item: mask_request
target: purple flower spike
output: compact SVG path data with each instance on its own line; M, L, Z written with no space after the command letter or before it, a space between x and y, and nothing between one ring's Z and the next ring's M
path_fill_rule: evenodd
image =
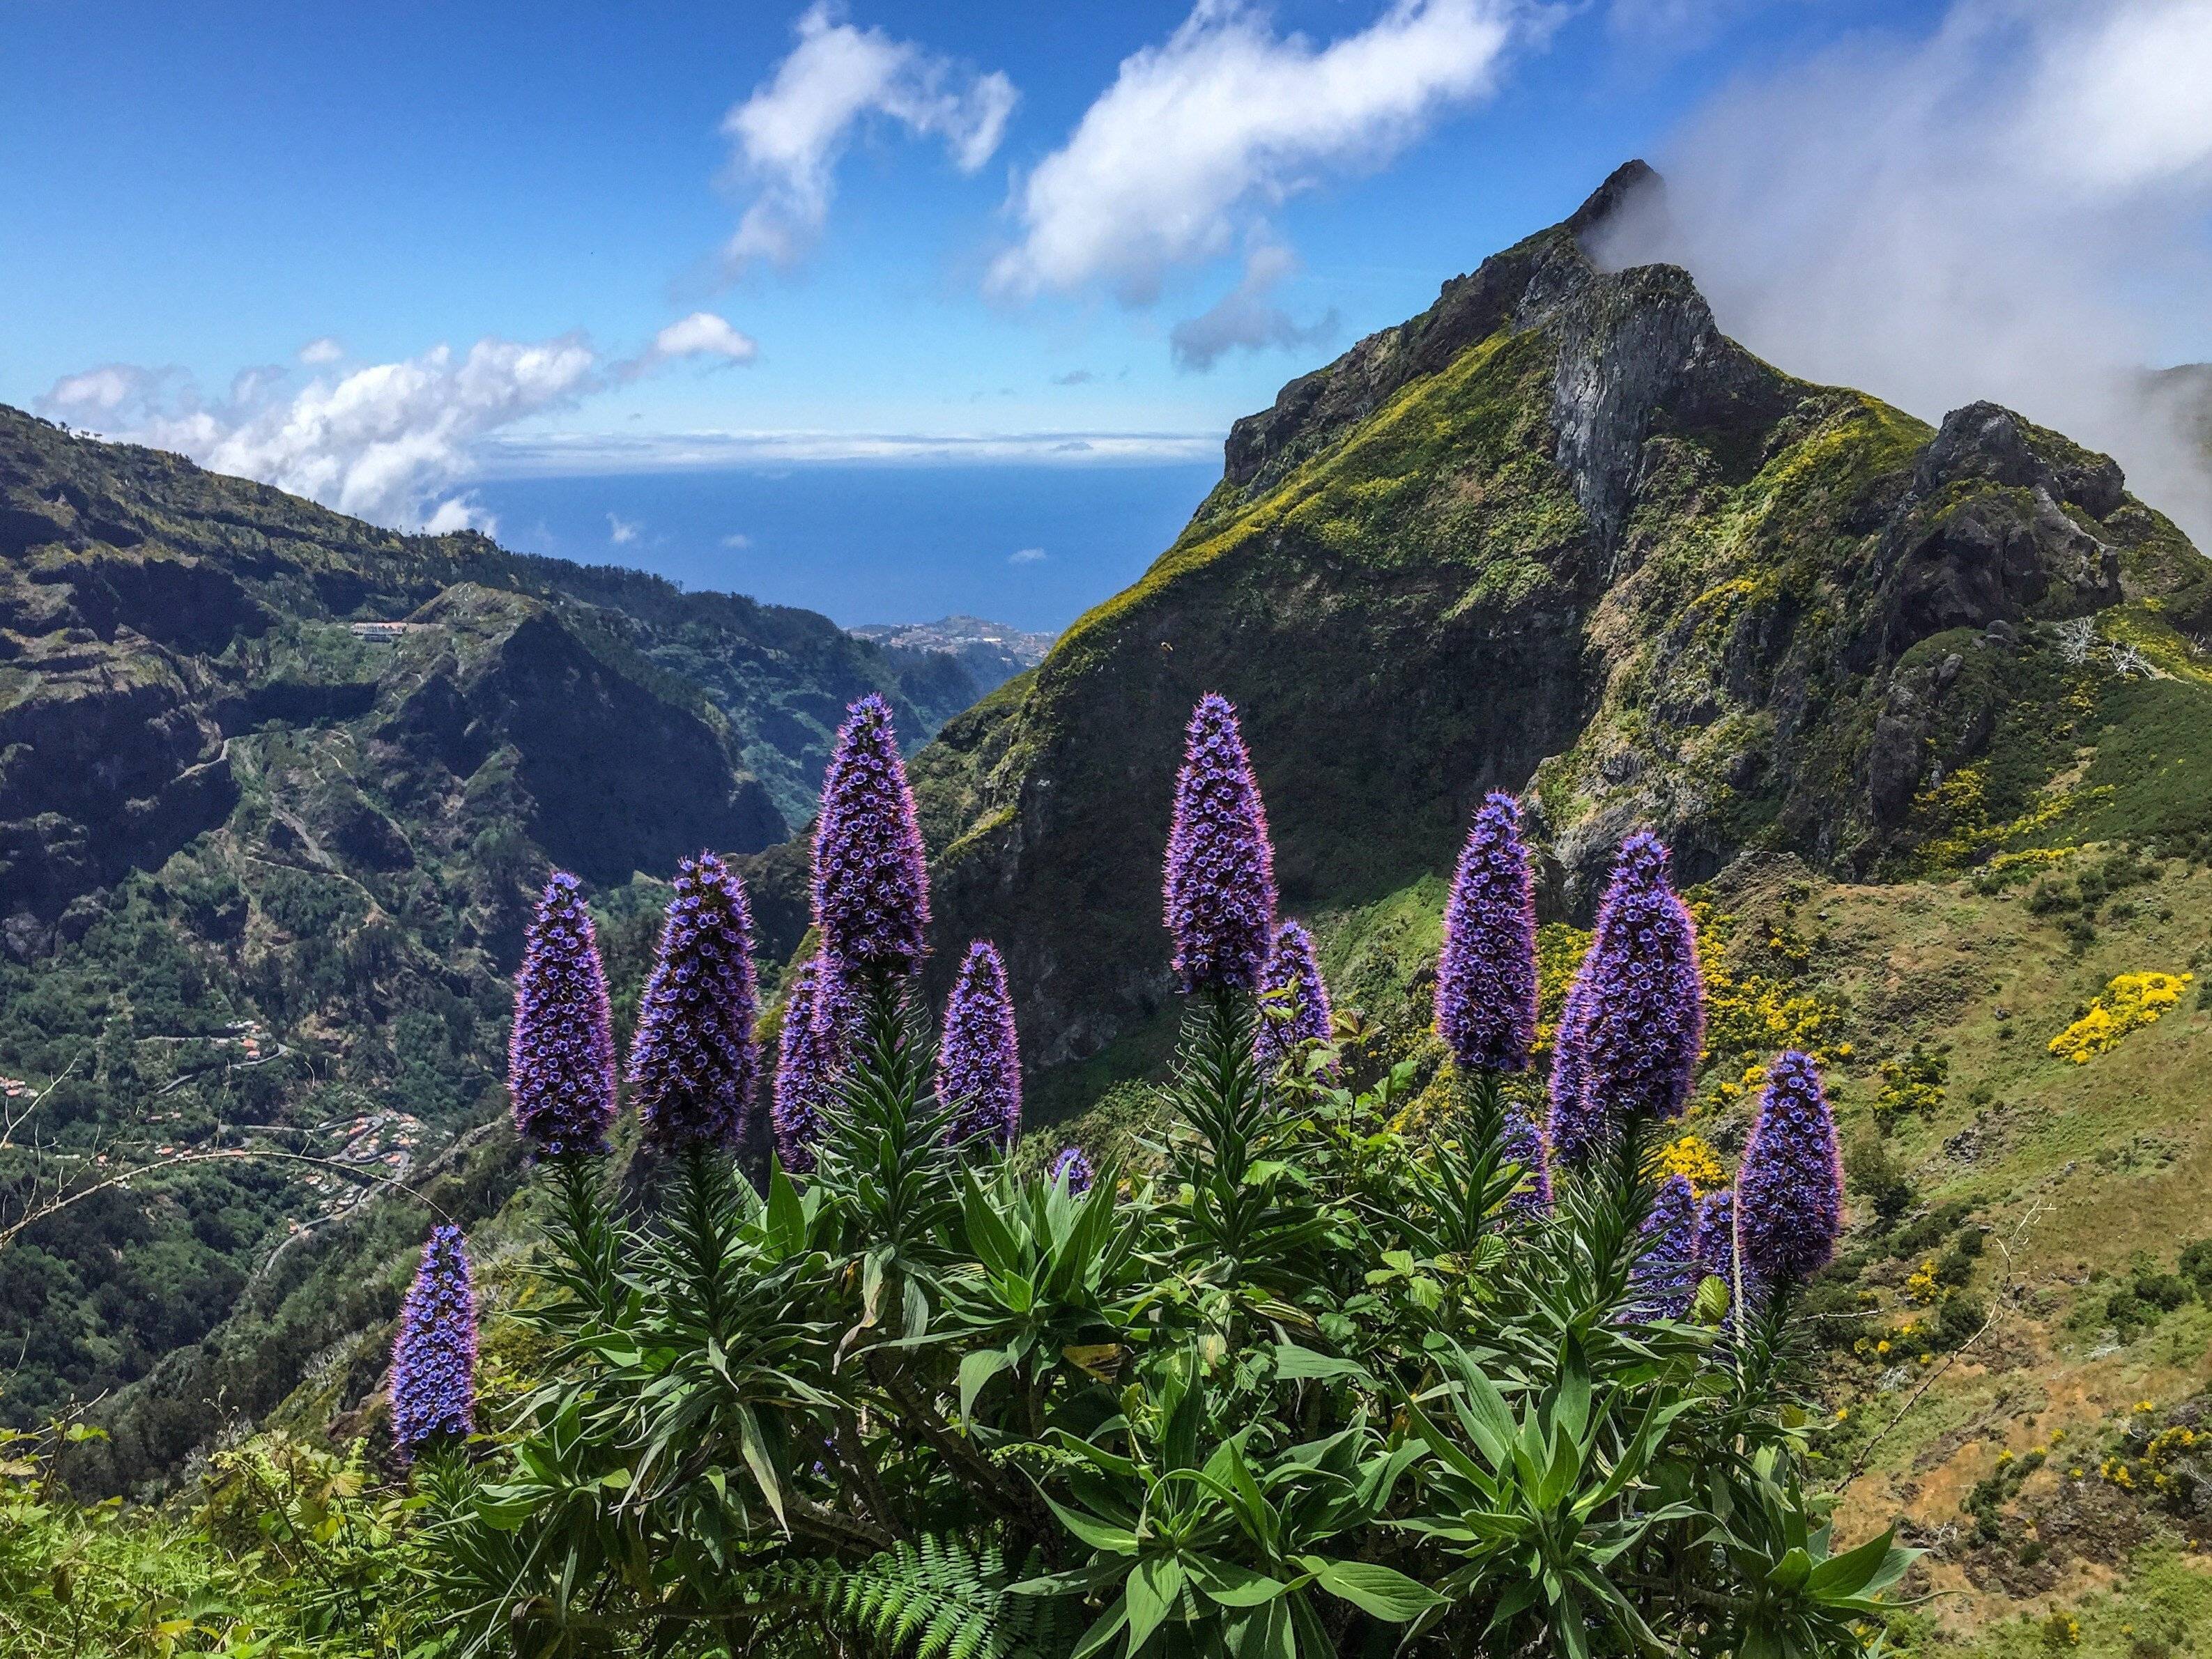
M1095 1182L1095 1172L1090 1161L1080 1147L1068 1146L1057 1155L1049 1172L1054 1180L1065 1179L1071 1194L1079 1196L1087 1193Z
M1273 941L1276 900L1273 854L1264 807L1233 707L1220 695L1209 692L1198 702L1187 728L1185 759L1179 775L1165 865L1165 918L1175 940L1174 966L1186 992L1215 986L1247 991L1255 988Z
M1457 865L1447 906L1434 1001L1436 1030L1462 1067L1517 1072L1526 1068L1534 1038L1538 997L1534 888L1528 854L1519 837L1519 805L1510 795L1492 792L1477 811Z
M1735 1269L1735 1195L1733 1188L1723 1188L1707 1194L1700 1203L1694 1238L1695 1262L1701 1277L1717 1277L1732 1281Z
M926 860L914 801L896 739L891 708L880 695L871 694L852 705L827 769L813 847L812 916L823 940L823 951L857 969L911 973L925 955L925 935L929 917Z
M1277 1018L1264 1004L1254 1033L1255 1060L1261 1079L1273 1079L1282 1065L1307 1041L1326 1042L1331 1034L1332 1012L1329 994L1321 974L1312 936L1302 924L1290 921L1279 928L1257 986L1261 995L1279 1006L1286 1018ZM1288 994L1278 1000L1274 993Z
M1507 1202L1507 1208L1517 1215L1532 1218L1547 1212L1553 1205L1553 1193L1549 1152L1543 1134L1535 1123L1516 1109L1507 1109L1501 1139L1504 1158L1522 1169L1524 1180Z
M844 1061L843 1023L833 1013L824 1018L825 1004L841 1002L842 980L832 965L817 956L802 965L795 973L783 1014L771 1111L771 1124L781 1166L793 1174L810 1174L817 1165L814 1150L826 1129L828 1111L838 1095L838 1074Z
M1768 1285L1802 1282L1830 1261L1843 1220L1843 1179L1833 1121L1817 1067L1808 1055L1790 1050L1775 1060L1742 1159L1737 1188L1741 1207L1740 1234L1746 1269Z
M1704 1036L1704 996L1693 922L1670 884L1668 854L1655 836L1640 831L1623 843L1598 914L1592 941L1562 1017L1553 1078L1553 1140L1555 1154L1571 1163L1585 1163L1626 1118L1674 1118L1686 1102Z
M949 1130L956 1142L985 1135L1001 1150L1011 1146L1018 1131L1021 1105L1021 1077L1015 1023L1003 962L993 944L979 939L971 944L961 966L945 1015L936 1087L941 1103L959 1110Z
M456 1225L434 1226L424 1248L418 1272L404 1299L393 1352L390 1391L395 1444L403 1462L410 1462L417 1451L434 1443L467 1437L474 1430L477 1319L469 1258L462 1233Z
M616 1070L607 987L593 929L575 876L556 872L543 893L516 980L514 1018L510 1045L509 1088L517 1131L538 1155L603 1153L617 1104Z
M752 1031L757 1001L750 911L742 886L718 855L703 853L680 864L655 960L644 994L630 1054L629 1074L647 1138L665 1151L692 1145L733 1146L739 1135L759 1066Z
M1699 1211L1693 1190L1685 1176L1674 1173L1661 1184L1640 1232L1648 1247L1634 1269L1638 1316L1647 1319L1679 1319L1687 1312L1700 1278L1698 1248Z

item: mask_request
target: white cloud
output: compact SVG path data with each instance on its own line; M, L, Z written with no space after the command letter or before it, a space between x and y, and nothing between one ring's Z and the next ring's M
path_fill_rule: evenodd
M834 191L834 173L855 125L872 113L895 121L917 137L942 139L958 169L972 174L995 152L1018 96L1012 83L1001 73L976 74L918 45L843 21L842 9L825 3L811 5L797 21L798 44L768 81L726 115L722 130L733 143L736 171L757 192L724 253L732 271L760 260L790 264L811 246L826 220Z
M1031 547L1018 550L1009 556L1007 562L1011 565L1019 566L1041 562L1046 560L1048 555L1042 548Z
M757 342L738 330L719 315L703 311L694 313L660 330L646 357L646 362L663 362L674 359L700 356L720 358L730 363L750 363L757 356Z
M296 388L282 368L256 368L240 373L225 398L207 401L182 371L112 363L60 379L38 404L42 413L183 453L214 470L265 482L355 515L404 528L491 530L493 520L467 495L446 493L477 472L479 449L520 422L572 407L596 392L673 360L702 356L744 362L754 343L719 316L700 312L668 325L640 356L609 365L580 334L524 343L487 336L460 356L443 343L411 359L316 376Z
M637 521L624 520L611 512L606 514L610 527L610 542L616 545L625 545L636 542L641 527Z
M95 408L125 434L189 455L214 470L258 479L361 517L405 526L483 522L463 499L438 495L467 474L474 441L532 415L570 405L598 384L597 359L588 344L574 336L532 343L482 338L462 356L443 344L404 362L369 366L338 378L318 377L293 392L276 375L257 371L240 376L227 400L210 404L174 376L113 367L60 380L40 404L59 414Z
M1373 170L1418 138L1447 110L1488 94L1517 28L1539 15L1516 0L1395 0L1366 27L1321 47L1301 35L1276 36L1264 15L1236 0L1203 0L1167 40L1126 58L1114 82L1090 107L1066 143L1037 166L1017 191L1013 205L1023 238L993 264L992 289L1017 297L1108 282L1130 303L1149 302L1168 268L1223 255L1260 214L1324 175Z
M302 346L297 353L298 361L302 364L313 367L325 366L342 360L345 354L343 345L334 337L324 336L310 341Z
M721 544L724 547L735 550L744 550L750 548L753 539L748 535L742 532L734 532L722 537Z
M963 465L1011 461L1109 465L1131 463L1219 463L1222 437L1220 431L1054 431L939 433L717 429L683 432L576 432L495 434L478 447L479 476L491 478L685 471L709 468L781 467L824 462L884 462Z
M1177 323L1170 332L1171 352L1180 368L1206 373L1221 356L1233 349L1257 350L1273 347L1294 349L1312 345L1334 336L1339 322L1334 309L1310 325L1299 325L1270 299L1274 289L1296 269L1296 260L1286 248L1264 242L1249 252L1243 276L1234 289L1206 312Z
M2117 456L2137 490L2212 548L2212 488L2200 449L2144 392L2142 368L2178 357L2212 356L2212 329L2201 297L2212 289L2212 101L2204 95L2204 66L2212 60L2212 7L2194 0L1957 0L1925 34L1863 37L1724 90L1657 159L1667 179L1663 209L1628 216L1607 252L1615 263L1664 258L1692 270L1728 331L1793 374L1866 388L1931 420L1975 398L1992 398Z

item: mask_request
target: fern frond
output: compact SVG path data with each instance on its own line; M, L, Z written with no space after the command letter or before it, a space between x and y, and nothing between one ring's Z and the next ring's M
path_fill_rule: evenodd
M818 1560L791 1561L758 1569L744 1583L748 1599L792 1598L801 1601L845 1638L887 1659L1059 1659L1071 1644L1073 1627L1058 1603L1048 1598L1009 1595L1019 1576L1009 1570L997 1545L974 1548L957 1539L927 1534L914 1544L904 1541L855 1565Z

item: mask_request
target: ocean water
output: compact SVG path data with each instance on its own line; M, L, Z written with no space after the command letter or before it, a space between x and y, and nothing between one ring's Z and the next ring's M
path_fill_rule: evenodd
M766 469L522 478L483 483L472 494L497 520L497 539L517 550L649 569L693 588L734 592L824 612L842 624L923 621L963 612L1030 629L1054 630L1137 578L1170 543L1219 475L1218 464L1030 465L1007 463L971 465L817 464Z

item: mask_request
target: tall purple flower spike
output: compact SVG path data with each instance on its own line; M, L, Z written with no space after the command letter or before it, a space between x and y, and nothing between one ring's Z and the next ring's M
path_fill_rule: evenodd
M1506 1108L1501 1139L1503 1157L1522 1169L1524 1179L1507 1203L1507 1209L1522 1217L1534 1217L1548 1212L1553 1203L1549 1152L1543 1135L1537 1125L1517 1108Z
M1735 1189L1723 1188L1707 1194L1701 1201L1696 1221L1693 1244L1694 1264L1700 1277L1718 1277L1729 1283L1733 1295L1735 1268Z
M983 1135L1001 1149L1011 1147L1018 1131L1021 1106L1021 1074L1015 1023L1003 962L992 943L979 939L970 945L957 975L945 1014L936 1087L941 1103L959 1108L949 1133L957 1142Z
M646 988L630 1054L629 1075L647 1139L665 1151L690 1146L731 1146L739 1136L759 1067L753 1030L757 1005L750 911L741 884L717 854L704 853L680 863L656 958Z
M441 1224L429 1234L415 1279L404 1300L393 1352L390 1392L395 1446L404 1462L433 1444L465 1438L474 1431L477 1315L466 1245L459 1227Z
M1185 758L1179 774L1165 863L1164 917L1175 940L1174 966L1186 992L1216 987L1248 991L1255 988L1273 941L1277 894L1266 813L1233 707L1220 695L1208 692L1197 704L1187 727Z
M1648 832L1638 832L1623 843L1598 914L1593 937L1560 1023L1553 1076L1552 1142L1555 1156L1574 1164L1585 1162L1611 1139L1624 1119L1676 1117L1686 1103L1704 1038L1704 996L1693 922L1670 884L1668 849Z
M827 769L813 846L812 906L825 952L857 970L908 973L920 965L929 915L925 854L914 800L897 746L890 707L880 695L871 694L852 705Z
M617 1106L616 1070L607 987L593 928L575 876L556 872L542 895L516 981L508 1079L515 1126L536 1154L550 1157L604 1152Z
M1808 1054L1790 1050L1774 1061L1741 1162L1737 1188L1740 1218L1738 1229L1746 1268L1765 1285L1776 1286L1803 1281L1830 1260L1843 1221L1843 1179L1833 1121L1817 1066Z
M1088 1192L1095 1182L1095 1172L1088 1158L1079 1146L1069 1146L1062 1150L1052 1164L1050 1173L1054 1179L1066 1178L1071 1195L1079 1196Z
M1446 908L1434 1003L1436 1030L1462 1068L1518 1072L1527 1066L1536 1029L1538 997L1534 888L1528 854L1519 837L1519 807L1511 795L1492 792L1477 811L1459 859Z
M1326 1042L1331 1034L1332 1012L1329 994L1321 973L1312 936L1301 923L1288 921L1276 932L1273 945L1261 973L1258 989L1264 1000L1279 992L1286 993L1279 1005L1287 1018L1277 1018L1264 1006L1254 1032L1255 1068L1262 1079L1271 1079L1303 1043L1310 1041Z
M1698 1206L1692 1188L1686 1178L1677 1172L1661 1183L1640 1232L1648 1247L1638 1263L1633 1275L1638 1315L1644 1318L1680 1319L1687 1311L1700 1279L1697 1245Z
M816 1166L815 1148L826 1129L829 1109L836 1099L845 1050L843 1023L833 1009L825 1017L825 1005L839 1003L842 982L835 966L817 956L801 965L795 974L784 1011L771 1108L771 1124L781 1164L793 1174L810 1174Z

